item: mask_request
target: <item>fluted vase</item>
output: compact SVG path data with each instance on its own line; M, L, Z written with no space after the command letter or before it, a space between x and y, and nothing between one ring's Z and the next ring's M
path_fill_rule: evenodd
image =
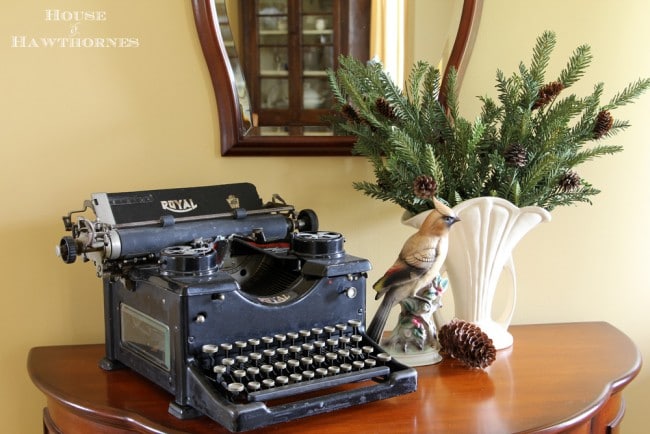
M455 317L478 325L492 340L496 349L509 348L513 343L513 337L508 331L516 303L517 282L512 253L519 241L531 230L542 222L550 221L551 217L549 212L538 206L517 207L505 199L494 197L478 197L463 202L452 208L461 221L452 227L449 237L449 250L444 267L446 271L454 301ZM493 306L497 289L503 270L508 270L512 282L510 291L504 299L508 302L499 318L493 318ZM425 216L419 215L403 222L418 228Z

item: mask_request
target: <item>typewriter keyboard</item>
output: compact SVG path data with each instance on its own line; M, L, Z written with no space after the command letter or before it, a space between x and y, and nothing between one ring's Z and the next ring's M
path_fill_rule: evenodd
M359 332L360 321L351 320L346 323L314 328L239 341L204 345L199 359L200 367L221 391L233 402L245 402L264 401L296 395L358 381L387 377L390 373L391 356L383 352L364 335Z

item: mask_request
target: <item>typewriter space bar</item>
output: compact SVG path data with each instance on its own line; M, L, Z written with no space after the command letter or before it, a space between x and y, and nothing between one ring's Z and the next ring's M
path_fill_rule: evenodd
M367 368L362 370L325 377L273 388L249 393L248 396L249 401L261 401L282 398L315 391L350 383L369 379L375 377L390 375L390 368L386 366Z

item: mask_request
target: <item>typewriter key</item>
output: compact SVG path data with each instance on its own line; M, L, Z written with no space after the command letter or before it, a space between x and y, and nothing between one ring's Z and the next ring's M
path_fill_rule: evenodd
M265 336L261 338L262 343L264 343L265 344L265 348L268 349L270 348L272 343L273 343L273 338L268 336Z
M299 373L291 373L289 377L291 382L293 383L297 383L301 381L302 379L302 375Z
M218 350L218 346L213 344L206 344L202 346L202 352L208 354L213 354L217 352Z
M247 383L247 387L249 391L253 392L258 390L261 388L261 384L259 382L255 381L251 381Z
M257 347L260 343L260 341L259 339L251 338L252 339L248 339L248 344L252 347L252 351L255 352L257 351Z
M273 366L272 366L268 364L265 364L260 367L260 371L264 374L265 374L267 379L269 379L271 374L273 371Z
M277 386L283 386L289 383L289 379L287 376L281 375L282 376L278 376L275 381Z
M278 348L276 351L277 355L280 356L280 360L282 361L286 361L286 357L288 353L288 350L285 348Z
M382 362L384 364L389 362L392 360L392 356L390 354L381 352L383 353L378 353L376 357L378 361Z
M262 381L262 385L266 388L273 388L275 385L275 380L268 378L263 380Z
M297 372L297 370L299 366L299 361L295 359L291 359L287 361L287 365L290 371L294 372L293 373Z
M263 356L259 353L255 352L251 353L249 355L250 360L252 361L254 366L258 366L259 359L260 361L262 357Z
M228 390L233 396L235 398L242 392L246 389L245 388L243 384L239 383L229 383L227 387Z

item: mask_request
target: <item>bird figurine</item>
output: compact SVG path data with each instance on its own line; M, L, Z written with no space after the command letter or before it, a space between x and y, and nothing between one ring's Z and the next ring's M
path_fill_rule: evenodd
M420 289L429 285L439 273L447 255L449 230L459 219L451 209L433 197L434 208L425 219L418 231L407 239L395 262L373 286L377 293L374 299L383 299L367 330L367 335L379 344L390 312L394 306L403 300L414 295Z

